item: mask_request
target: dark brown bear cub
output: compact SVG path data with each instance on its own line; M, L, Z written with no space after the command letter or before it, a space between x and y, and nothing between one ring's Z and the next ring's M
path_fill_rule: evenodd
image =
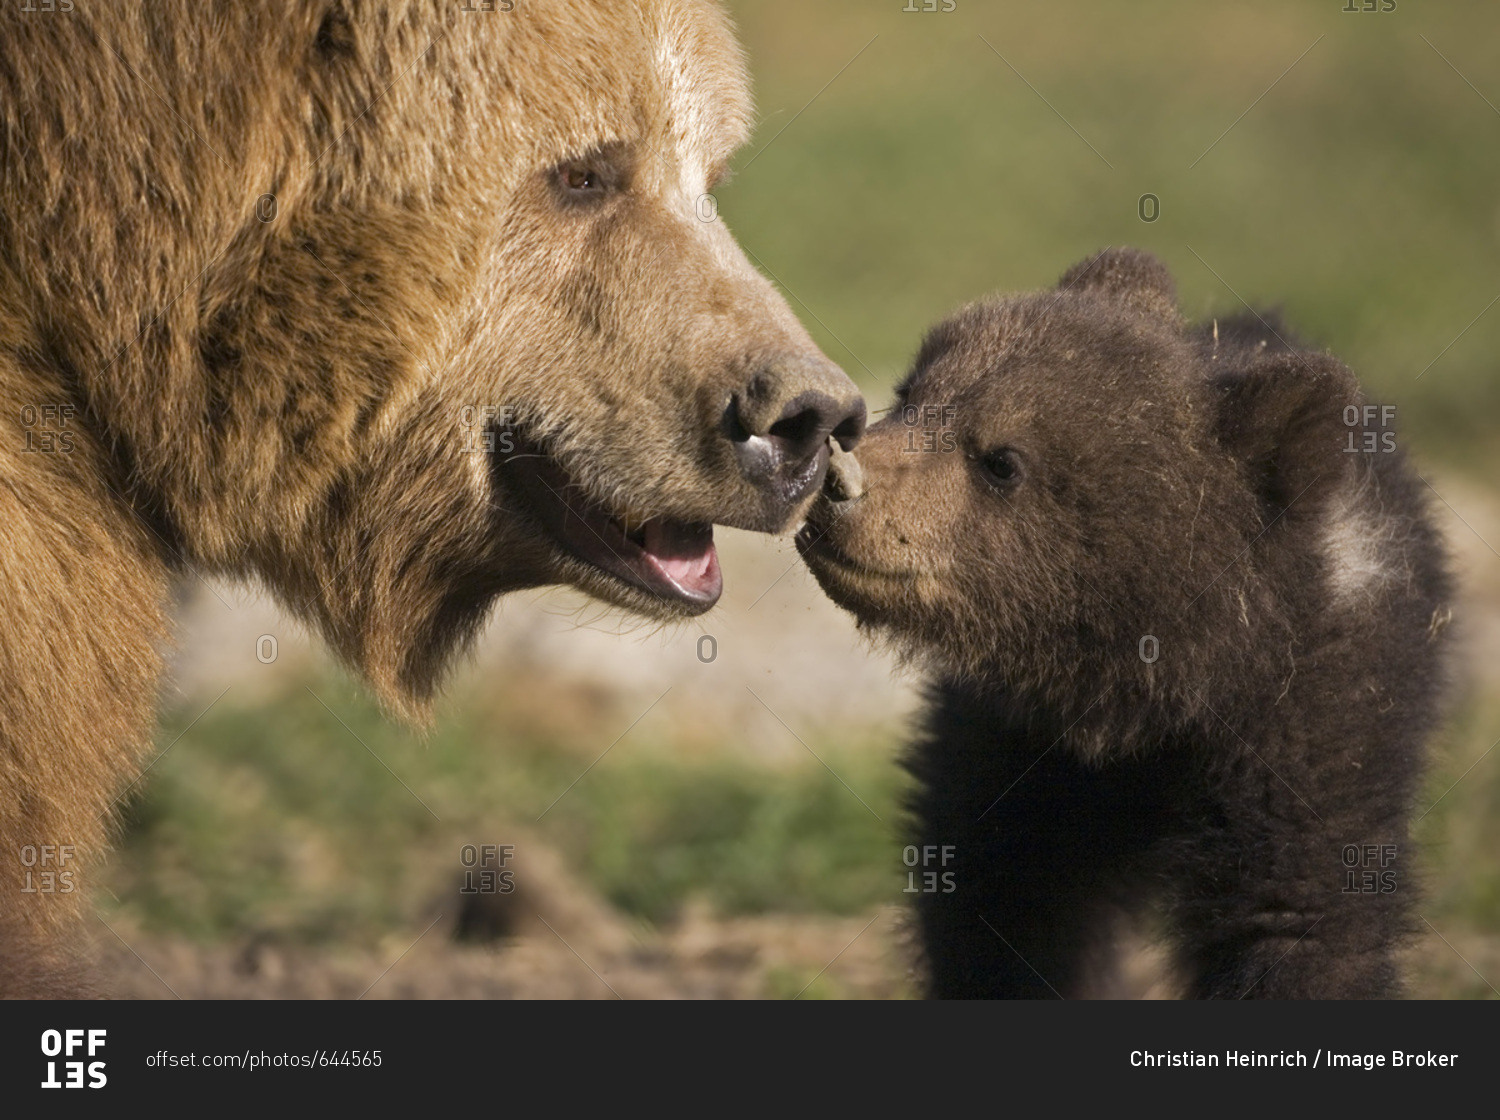
M929 333L890 413L861 444L862 494L848 469L835 473L797 543L824 590L934 673L926 726L907 763L916 780L914 850L928 855L936 889L916 896L932 995L1047 998L1084 992L1122 908L1158 904L1186 992L1200 998L1388 997L1399 991L1395 952L1412 927L1413 875L1408 833L1427 737L1437 719L1450 589L1441 542L1425 508L1424 487L1395 445L1391 410L1367 405L1354 376L1333 357L1291 345L1279 324L1253 315L1190 329L1178 315L1171 276L1152 256L1111 250L1073 268L1054 291L972 305Z

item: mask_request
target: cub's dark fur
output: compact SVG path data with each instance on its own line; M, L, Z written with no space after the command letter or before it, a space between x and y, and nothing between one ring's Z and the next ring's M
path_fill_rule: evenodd
M1119 910L1157 901L1187 993L1200 998L1386 997L1399 992L1395 953L1412 927L1413 875L1408 831L1427 738L1438 717L1450 590L1442 544L1425 508L1424 487L1395 444L1389 411L1368 408L1354 376L1333 357L1296 345L1278 322L1250 315L1191 329L1179 317L1170 275L1153 257L1129 250L1106 252L1070 270L1055 291L971 305L930 333L890 415L861 445L864 494L835 477L798 541L823 588L905 651L935 667L925 731L910 752L918 869L953 873L916 881L935 889L915 896L934 996L1049 997L1086 991Z

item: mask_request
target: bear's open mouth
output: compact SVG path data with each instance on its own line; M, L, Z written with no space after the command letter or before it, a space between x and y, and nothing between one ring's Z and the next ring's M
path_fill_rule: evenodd
M497 468L504 473L509 488L526 503L529 512L569 555L630 586L695 614L710 609L722 593L722 579L711 523L683 521L661 516L616 515L588 495L549 453L514 428L505 431L507 451L495 453Z

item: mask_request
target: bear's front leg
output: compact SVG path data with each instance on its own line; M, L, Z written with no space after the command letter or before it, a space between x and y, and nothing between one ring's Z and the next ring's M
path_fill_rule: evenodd
M1393 998L1400 994L1394 939L1381 933L1384 921L1373 922L1360 906L1343 903L1282 910L1270 897L1259 912L1227 914L1184 935L1182 957L1189 997L1207 999L1336 999Z
M0 998L80 997L94 992L80 959L89 883L113 826L113 814L139 772L151 744L152 717L167 629L168 568L157 552L161 541L107 481L102 455L81 427L62 427L72 444L68 452L20 454L26 433L13 426L29 409L40 416L72 416L38 387L36 395L0 400L0 521L7 535L0 556L4 630L0 659ZM0 356L0 386L14 383L25 371Z
M1401 993L1395 955L1410 927L1410 854L1403 812L1373 791L1364 801L1347 790L1321 797L1316 779L1283 762L1274 774L1264 762L1251 759L1212 815L1218 823L1189 842L1177 872L1173 913L1179 959L1189 995L1195 998L1242 999L1393 998Z
M914 895L932 997L938 998L1070 998L1081 994L1104 961L1114 917L1135 892L1142 854L1161 832L1152 796L1131 796L1147 784L1134 777L1142 767L1136 763L1096 768L1027 741L970 753L952 741L932 746L912 766L924 784L914 804L920 824L913 844L906 848L907 891Z

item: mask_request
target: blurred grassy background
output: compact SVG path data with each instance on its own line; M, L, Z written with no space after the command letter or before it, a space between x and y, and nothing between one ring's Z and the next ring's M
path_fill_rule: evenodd
M1109 244L1134 244L1158 253L1173 269L1185 311L1194 319L1252 304L1285 306L1299 330L1345 357L1431 455L1493 469L1500 388L1493 362L1500 339L1500 313L1493 309L1453 342L1500 292L1500 21L1485 3L1401 3L1393 13L1344 13L1345 0L1243 4L1051 2L960 3L953 13L902 12L902 3L831 0L814 5L770 1L735 6L756 76L763 121L739 174L722 192L722 215L797 301L819 340L877 393L901 371L925 326L985 291L1050 286L1068 265ZM1160 218L1142 222L1139 201L1147 192L1160 198Z
M650 924L672 921L689 899L703 899L719 913L805 912L856 913L887 898L901 857L886 822L895 816L897 773L869 732L819 751L830 766L771 767L695 742L674 722L658 719L580 778L600 753L598 727L618 731L630 717L603 709L567 735L553 714L575 698L535 678L467 698L458 714L424 741L380 716L352 681L336 678L248 708L217 704L194 728L195 740L212 748L178 751L155 768L147 793L132 804L115 890L145 915L145 926L211 940L259 930L306 940L360 940L415 919L450 887L433 869L460 876L457 854L464 844L506 842L520 825L538 833L620 909Z
M1050 286L1068 265L1107 244L1140 244L1169 262L1190 317L1277 304L1304 335L1339 352L1381 400L1396 404L1403 437L1455 506L1445 525L1462 554L1481 629L1499 619L1500 571L1466 520L1496 544L1500 322L1500 96L1500 23L1488 3L1400 3L1394 13L1344 13L1344 3L960 3L954 13L903 12L903 0L744 0L733 5L754 71L762 123L720 198L722 215L825 346L882 406L927 324L985 291ZM343 943L421 927L465 843L506 837L517 821L554 847L589 885L645 929L666 926L699 901L720 914L862 914L901 905L896 752L904 729L884 716L806 731L807 752L769 761L743 748L757 730L703 731L679 705L642 722L625 750L598 753L656 693L640 688L600 704L517 660L462 681L440 727L426 743L380 719L357 686L325 666L262 696L215 705L156 766L133 806L104 910L146 931L212 943L263 930L310 943ZM1500 752L1486 755L1500 729L1500 676L1489 670L1460 687L1456 719L1438 744L1421 823L1430 892L1422 912L1463 956L1434 945L1415 982L1421 995L1490 996L1500 979ZM191 696L164 720L163 747L203 708ZM1161 200L1158 220L1142 221L1138 201L1147 192ZM795 994L801 982L776 974L768 994Z

